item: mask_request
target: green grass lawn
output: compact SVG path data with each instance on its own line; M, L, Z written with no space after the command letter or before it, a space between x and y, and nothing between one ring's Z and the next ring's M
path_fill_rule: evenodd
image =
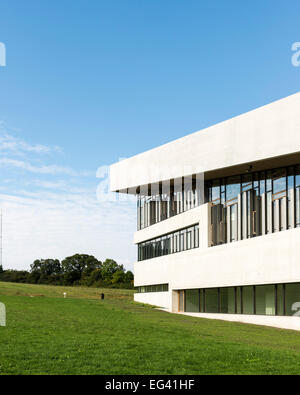
M196 318L166 313L132 301L133 291L127 290L114 290L77 287L77 288L0 283L0 302L6 303L7 313L7 327L0 327L0 374L300 374L300 333L292 331L242 324ZM105 292L105 301L99 300L100 292ZM67 300L62 297L63 291L68 293Z

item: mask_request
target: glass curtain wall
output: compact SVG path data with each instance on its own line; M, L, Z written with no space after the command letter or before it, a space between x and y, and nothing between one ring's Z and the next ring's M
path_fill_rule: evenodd
M202 194L194 176L186 179L180 178L163 184L161 183L141 188L137 197L137 228L140 230L198 206L204 202L209 202L213 203L211 228L212 238L212 245L227 243L289 229L300 226L300 165L251 173L208 181L205 182L204 192Z
M200 298L200 290L196 289L197 290L186 290L185 293L185 307L186 311L191 312L199 312Z
M283 284L244 286L217 288L197 289L181 291L185 293L185 312L201 312L212 313L235 314L283 316L300 316L300 283L291 283L289 284Z
M144 260L162 256L184 251L199 247L199 225L193 225L193 226L186 228L176 232L172 233L138 244L138 261L142 261Z
M207 183L208 193L208 201L213 204L211 211L211 233L212 245L217 245L236 241L285 230L300 226L300 165L284 168L276 169L220 179L211 181Z
M198 206L202 203L201 200L200 181L194 176L190 177L180 178L166 182L152 185L141 188L140 192L137 196L137 229L140 230Z

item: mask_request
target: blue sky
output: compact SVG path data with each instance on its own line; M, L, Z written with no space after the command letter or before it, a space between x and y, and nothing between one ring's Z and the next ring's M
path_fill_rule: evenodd
M96 177L97 168L146 150L299 91L300 83L300 68L293 67L291 61L293 43L300 40L299 14L300 2L292 0L286 2L275 0L254 1L110 0L26 0L2 0L0 7L0 42L5 43L7 50L7 67L0 67L0 200L4 213L4 267L27 268L35 257L62 257L77 252L94 253L100 260L110 256L131 268L137 252L132 245L132 233L135 229L134 202L100 203L96 201L96 189L99 181Z

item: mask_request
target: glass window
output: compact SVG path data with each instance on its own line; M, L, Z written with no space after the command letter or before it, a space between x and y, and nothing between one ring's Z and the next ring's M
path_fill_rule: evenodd
M229 288L221 288L220 291L220 313L221 313L225 314L229 312Z
M246 191L252 189L253 189L252 178L252 174L246 174L248 175L243 175L242 178L242 191Z
M286 170L284 169L280 169L278 170L274 170L273 175L273 193L274 195L277 194L280 196L286 193Z
M197 224L195 227L195 248L198 248L199 246L199 227Z
M189 249L193 248L192 245L192 238L193 228L189 228L187 229L186 238L186 248Z
M259 195L260 189L260 184L259 186L260 180L260 178L259 173L254 173L252 179L253 177L253 189L255 189L256 190L258 195Z
M200 307L199 311L201 312L205 312L205 289L200 289L199 292L200 303Z
M158 285L154 285L140 286L135 288L138 293L144 293L161 292L167 292L169 287L169 285L167 284L156 284Z
M237 203L235 204L231 204L229 207L229 219L230 229L229 227L230 233L230 242L237 241L238 239L238 207Z
M270 169L268 172L267 170L266 177L266 192L272 192L272 172Z
M300 188L298 185L295 189L295 217L296 227L299 227L300 225Z
M243 287L243 314L252 314L254 313L253 309L254 305L253 300L253 287L251 286L247 286Z
M186 302L186 307L185 311L188 312L198 312L200 311L199 298L199 290L197 289L193 290L187 290L185 291L186 295L185 294Z
M226 192L226 198L227 202L229 202L237 198L240 193L241 187L241 180L239 176L235 177L230 177L227 179Z
M271 191L266 193L266 233L268 233L268 234L273 232L273 216L272 197L272 193Z
M230 314L248 314L267 315L292 316L300 314L300 283L285 284L229 287L201 289L186 290L184 300L186 312L200 312Z
M300 283L293 283L291 284L286 284L285 287L285 301L286 315L288 316L292 316L296 314L299 310L300 304Z
M241 297L241 287L237 287L235 288L236 304L236 313L238 314L242 314L242 310Z
M147 241L147 242L138 244L138 260L140 261L174 253L197 247L199 246L199 227L198 225L191 227L181 230L181 231Z
M174 192L175 191L171 191L170 202L170 215L171 217L175 215L177 215L177 207L176 198Z
M283 284L279 284L276 286L277 290L277 315L281 316L285 315L284 301L285 285Z
M145 205L144 196L141 196L140 199L140 226L142 230L145 226L144 219L144 209Z
M260 286L256 286L256 314L259 315L275 315L275 286L273 285L262 285Z
M212 183L210 195L210 201L216 204L220 203L220 180L213 180Z
M295 224L295 220L294 201L294 170L292 167L288 169L287 178L287 191L288 211L288 228L294 228Z
M260 172L260 195L264 194L266 189L265 185L266 183L266 177L265 172Z
M182 251L186 250L186 229L185 229L181 231L180 232L180 251Z
M235 293L235 289L234 287L230 287L229 289L228 287L228 313L231 314L235 314L236 312L236 306Z
M298 227L300 226L300 166L296 166L295 169L295 219L296 223L295 226Z
M227 206L234 203L241 194L241 207L237 208L244 218L241 233L242 239L262 234L256 230L254 234L250 228L254 220L262 224L264 234L300 226L300 165L285 168L265 170L258 173L251 173L208 181L205 184L204 200L209 201L216 205L221 204ZM137 226L139 230L199 205L200 203L195 175L186 181L182 177L175 180L171 180L165 183L160 183L154 186L142 186L137 196ZM253 190L256 197L261 196L262 198L258 206L259 210L254 210L249 214L258 213L249 217L248 204L250 195L245 193ZM228 236L224 242L234 241ZM187 244L182 250L191 248ZM247 196L248 202L244 201ZM184 180L187 185L183 185Z
M213 288L215 289L206 289L205 292L205 311L208 313L218 313L219 311L219 297L218 288Z
M300 165L296 165L298 166L295 166L295 185L296 187L300 186Z

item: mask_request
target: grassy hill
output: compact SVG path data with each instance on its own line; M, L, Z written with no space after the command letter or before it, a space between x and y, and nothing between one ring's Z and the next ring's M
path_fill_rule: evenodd
M300 333L266 327L202 319L167 313L132 302L133 291L76 287L76 288L4 283L0 283L0 302L5 303L7 310L7 327L0 327L0 374L300 374ZM100 292L105 292L105 300L99 300ZM62 292L67 292L68 296L65 300Z

